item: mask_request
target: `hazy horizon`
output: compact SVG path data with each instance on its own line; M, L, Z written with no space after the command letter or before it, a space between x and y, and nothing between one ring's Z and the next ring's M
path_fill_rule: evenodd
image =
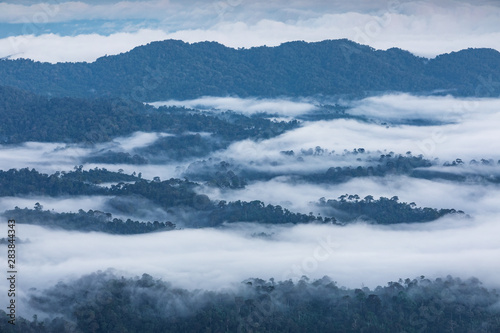
M471 47L500 49L500 4L495 1L401 1L395 0L362 2L326 1L304 2L226 0L206 2L194 1L165 1L159 0L137 1L53 1L32 1L0 2L0 57L25 58L53 63L58 62L93 61L99 57L128 51L137 46L166 39L178 39L186 42L215 41L230 47L276 46L284 42L302 40L309 42L344 38L382 50L398 47L420 56L431 58L438 55Z

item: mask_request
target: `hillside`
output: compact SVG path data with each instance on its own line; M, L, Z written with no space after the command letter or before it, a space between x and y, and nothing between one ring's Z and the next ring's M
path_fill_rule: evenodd
M152 155L158 154L158 150L167 151L177 158L202 154L225 147L234 141L251 138L263 139L279 135L298 126L298 121L276 122L260 117L249 117L228 112L221 114L198 113L193 110L173 107L162 107L158 109L142 103L116 98L91 98L59 97L49 98L14 88L0 86L0 118L4 120L0 124L0 144L9 143L20 143L28 141L51 142L76 142L89 144L109 141L118 136L125 136L137 131L165 131L181 137L164 137L148 150ZM204 131L212 133L211 137L203 137L194 133L188 134L184 132L202 132Z
M233 49L214 42L205 42L190 44L175 40L154 42L119 55L103 57L92 63L41 63L23 59L0 61L0 85L16 87L43 95L81 97L113 96L140 101L150 101L172 99L186 99L209 95L226 95L271 97L284 96L339 95L361 96L382 91L399 91L417 93L426 93L442 90L457 96L499 96L500 85L494 83L500 78L500 53L490 49L470 49L439 56L433 59L422 58L400 49L378 50L343 39L309 43L297 41L285 43L276 47L256 47L248 49Z

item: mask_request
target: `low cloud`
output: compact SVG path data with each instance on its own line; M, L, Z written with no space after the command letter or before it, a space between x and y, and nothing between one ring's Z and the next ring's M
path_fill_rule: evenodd
M28 167L37 169L38 171L51 174L57 171L70 170L78 163L81 156L85 156L89 151L88 149L76 146L67 145L63 143L52 143L28 142L20 145L0 145L0 170L19 169Z
M352 108L347 111L350 114L381 120L401 122L403 120L419 120L436 121L445 123L462 122L496 114L500 107L500 99L496 98L459 98L451 96L418 96L402 93L400 94L388 94L364 99L347 104Z
M107 147L112 148L117 148L123 151L130 152L137 148L145 147L152 144L161 137L170 136L173 134L163 133L158 133L136 132L129 136L119 137L112 140L110 144L106 143L98 145L98 149L106 149Z
M12 55L10 59L25 58L32 59L36 61L53 63L62 62L90 62L94 61L98 58L107 55L114 55L128 51L137 46L146 44L153 41L158 41L168 39L168 35L164 31L147 29L142 29L138 31L130 33L126 32L119 32L106 36L95 34L89 34L73 36L62 36L54 34L44 34L37 36L33 34L9 37L0 40L0 49L2 49L2 56Z
M264 182L255 182L249 185L245 189L230 191L222 191L218 189L206 188L199 190L214 199L229 200L235 200L239 199L245 201L260 200L268 204L280 205L293 211L298 211L303 213L318 212L314 204L322 197L329 199L335 199L344 194L357 194L362 198L372 194L375 198L399 196L400 201L409 203L414 201L419 207L444 208L462 210L473 216L480 216L497 212L497 203L500 199L499 184L467 183L458 183L442 180L431 180L412 178L405 176L388 176L386 177L377 177L355 178L347 182L339 184L315 184L291 182L285 177L280 177Z
M249 184L244 190L222 191L207 188L203 190L213 199L238 200L260 200L268 204L279 204L294 211L317 213L313 204L321 197L336 198L345 193L389 197L398 196L400 201L413 202L422 207L460 209L470 214L471 218L448 216L431 223L394 225L390 226L354 224L343 227L331 225L266 226L250 224L230 224L217 229L188 229L142 235L123 236L48 230L38 226L19 224L15 234L20 239L30 239L30 243L19 244L19 299L21 303L31 287L40 289L99 270L116 269L119 275L133 276L145 273L188 289L216 289L230 287L249 277L284 279L299 279L303 274L316 279L328 274L340 285L352 287L385 285L389 281L423 275L431 278L450 274L464 278L476 276L489 287L498 287L500 246L497 235L500 231L498 205L500 193L498 184L419 179L402 176L357 178L335 185L296 183L285 177ZM415 155L421 153L427 157L451 161L458 157L466 161L473 158L500 159L496 149L500 116L495 99L468 100L445 97L417 97L406 95L389 95L356 102L354 111L378 119L386 108L390 116L434 118L434 113L440 112L443 118L454 123L438 126L382 125L376 123L342 119L330 121L305 122L302 127L268 140L236 142L227 149L211 156L230 159L232 163L270 170L274 167L295 171L318 170L332 166L358 165L355 155L341 153L344 149L365 148L375 156L379 151L402 153L411 150ZM27 143L19 146L2 146L0 150L1 167L28 166L50 170L70 166L74 160L94 153L96 149L60 144ZM19 198L1 198L0 208L8 209L12 205L32 207L37 200L47 209L61 210L96 209L107 211L108 197L86 197L55 199L43 197L23 197ZM161 134L138 133L98 147L128 150L152 143ZM142 171L145 179L155 176L165 179L180 171L173 165L120 165L126 172ZM279 151L309 149L318 146L337 151L334 155L306 156L303 162L284 163L291 157ZM19 315L24 315L30 310L24 305L19 308ZM0 288L7 289L7 280L0 280ZM0 294L0 303L7 302L6 294ZM470 165L471 170L483 168ZM231 99L235 105L241 102ZM490 166L496 172L498 166Z
M94 146L84 146L77 144L32 142L28 142L18 145L0 145L0 169L5 171L11 169L34 168L41 173L52 174L58 171L72 171L75 166L83 165L85 170L97 168L106 168L107 170L116 172L121 169L126 173L129 174L142 172L143 178L148 179L152 179L158 175L162 180L180 176L181 172L190 162L180 163L165 163L158 165L151 164L143 165L121 164L89 163L82 162L88 157L93 156L99 152L106 152L109 150L117 152L124 152L133 155L136 148L141 148L150 145L160 138L172 134L152 132L154 133L136 132L128 136L118 137L111 141L104 143L100 143Z
M424 57L430 57L471 47L485 47L500 50L500 8L496 2L484 1L479 2L461 1L376 1L368 3L357 1L352 3L319 1L314 3L299 1L290 2L238 1L201 2L155 1L120 2L108 4L87 4L83 2L64 2L60 4L37 4L29 6L17 4L0 3L0 22L24 24L22 35L1 39L0 46L5 56L10 55L48 62L67 61L93 61L100 56L116 54L150 42L172 38L189 42L216 41L230 47L275 46L287 41L302 40L309 42L345 38L379 49L398 47ZM109 20L106 32L115 20L131 20L126 28L101 37L98 25L94 34L71 36L59 36L55 30L47 35L45 22L65 22L72 25L79 20Z
M4 3L0 4L0 22L13 23L23 23L27 24L34 23L42 24L46 23L63 22L78 20L115 20L138 19L147 19L160 20L164 19L166 15L171 15L182 8L174 2L170 1L155 0L151 1L115 1L106 3L105 1L90 3L87 1L68 1L49 0L42 2L37 1L34 3Z
M57 212L78 212L80 208L85 211L92 210L97 210L106 211L106 201L111 197L101 196L85 196L63 197L32 196L31 196L25 196L21 197L0 197L0 214L7 210L13 210L16 206L22 209L25 208L33 209L34 205L38 202L43 206L43 210L49 210Z
M248 115L259 113L264 113L275 114L286 117L294 117L305 114L314 110L317 108L313 101L304 100L276 99L241 98L231 97L213 97L209 96L191 100L180 101L172 100L168 101L149 103L156 107L163 106L181 106L203 110L208 110L233 111Z
M258 142L248 140L235 143L224 153L243 163L255 162L261 159L276 158L280 151L287 150L299 151L319 146L330 151L341 152L345 149L351 151L356 148L363 148L372 152L383 151L405 154L409 150L415 155L421 155L430 159L438 158L449 161L459 158L466 160L487 158L500 159L495 147L499 137L497 126L500 122L500 99L464 99L448 97L419 97L403 94L371 98L355 102L354 109L348 112L379 120L377 123L363 122L347 119L340 119L328 121L304 122L300 128L285 133L277 137ZM440 120L452 123L443 125L423 126L383 124L383 120L397 119L398 114L400 119Z
M184 288L193 289L201 288L215 290L232 286L250 277L285 279L298 279L303 275L318 279L327 274L341 285L351 287L384 285L399 278L421 276L436 277L450 274L464 278L475 276L482 280L488 287L498 287L498 275L500 271L496 262L500 252L500 247L495 236L500 230L496 214L483 219L465 220L445 218L433 223L388 227L357 224L344 227L313 225L303 225L291 227L269 227L264 231L271 235L270 239L252 238L248 232L256 229L252 226L221 229L182 230L135 236L115 236L93 233L84 234L73 232L51 231L35 226L19 225L17 231L18 237L29 238L32 242L19 245L19 299L23 299L29 288L44 288L65 280L112 267L125 276L141 275L145 272ZM1 281L0 288L6 288L6 281ZM1 296L1 301L5 301L6 294Z

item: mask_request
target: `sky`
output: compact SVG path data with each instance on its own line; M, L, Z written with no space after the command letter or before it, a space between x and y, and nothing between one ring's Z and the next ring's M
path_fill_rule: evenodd
M233 48L245 48L264 45L275 46L287 41L304 40L309 42L331 39L345 38L380 49L399 47L418 55L431 58L437 55L471 47L477 48L484 47L500 50L500 2L460 0L420 1L395 0L353 1L327 0L313 1L297 0L293 1L233 0L209 1L152 0L140 1L64 1L60 0L32 1L0 1L0 57L27 58L39 61L58 62L93 61L100 56L118 54L153 41L168 39L179 39L187 42L216 41Z

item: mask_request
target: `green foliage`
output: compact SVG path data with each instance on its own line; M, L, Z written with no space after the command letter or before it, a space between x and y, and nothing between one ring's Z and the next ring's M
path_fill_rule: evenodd
M24 169L18 170L0 171L0 196L12 196L24 194L58 196L67 194L74 195L103 195L130 198L135 196L141 199L146 199L166 210L171 209L182 209L189 213L201 213L201 220L189 226L198 227L207 225L216 226L226 222L253 222L277 224L286 223L307 223L316 221L321 222L324 220L310 215L293 213L279 206L267 205L259 201L247 202L213 202L208 196L197 194L196 189L198 184L187 180L173 179L162 181L158 178L150 181L119 173L110 172L105 169L97 169L84 171L79 167L75 167L75 171L68 173L56 173L52 175L41 174L35 170ZM101 224L109 218L103 213L85 213L81 211L75 215L53 215L49 212L42 212L42 206L37 204L34 211L28 210L17 210L5 212L6 214L15 213L24 214L23 219L28 223L41 223L65 228L65 224L69 220L76 220L73 224L75 230L89 231L101 228ZM116 180L116 176L121 180L136 179L133 183L120 183L112 185L108 188L95 185L104 181ZM101 231L112 232L116 228L111 227ZM117 208L121 204L116 202Z
M184 176L196 181L204 181L207 185L221 188L222 189L233 189L244 188L247 184L247 180L238 174L239 174L241 170L233 170L234 166L227 162L216 159L209 158L208 160L199 160L191 163L183 174Z
M148 163L148 160L144 157L137 154L132 155L129 153L120 152L116 152L111 150L106 150L108 151L98 153L84 158L82 162L87 163L113 164L124 164L143 165Z
M460 159L444 163L442 167L438 167L438 162L425 159L422 155L414 156L409 151L404 155L394 153L375 155L367 152L362 148L346 151L340 156L318 146L314 149L310 148L295 152L293 150L281 151L282 158L271 162L269 168L254 168L250 165L245 165L214 158L196 161L190 164L183 175L191 179L222 188L240 188L252 181L267 181L280 176L287 176L291 181L317 183L343 183L357 177L383 177L391 175L402 175L415 178L448 180L460 182L483 182L500 183L500 177L494 167L500 164L490 159L472 160L468 163L473 168L461 168L466 163ZM310 172L301 170L293 171L273 168L274 165L284 165L288 163L303 162L307 159L319 159L318 163L328 165L327 156L331 156L331 160L344 159L351 159L362 165L356 165L340 167L330 167L324 172Z
M199 134L184 134L186 135L171 136L167 136L159 139L152 144L137 151L144 156L148 156L150 160L166 160L181 161L187 158L198 157L202 157L210 153L227 147L230 142L223 140L219 140L214 136L203 136Z
M344 182L352 178L359 177L367 177L372 176L381 177L392 174L400 174L407 175L417 168L426 168L432 166L431 162L421 156L412 156L409 154L406 156L392 154L382 154L379 158L374 160L369 158L368 163L373 164L367 167L363 166L353 167L330 167L325 173L312 175L304 177L309 181L316 182L338 183Z
M88 170L83 170L81 166L75 167L73 172L57 172L51 175L43 174L33 169L26 168L22 169L11 169L7 171L0 170L0 196L10 196L30 194L56 196L68 194L69 195L83 195L106 194L109 190L95 185L108 182L118 182L140 180L135 176L122 173L109 171L104 168L100 169L96 168Z
M239 200L238 201L227 203L223 201L218 203L217 207L211 211L209 217L210 225L216 226L222 222L238 222L242 221L263 223L270 224L282 224L291 223L295 224L300 223L323 222L323 219L316 216L290 212L288 209L284 209L280 206L266 205L262 202L257 200L249 202L243 202ZM335 221L335 219L329 218L326 222L330 222Z
M419 208L413 203L399 203L397 197L375 200L370 195L362 200L356 195L345 195L336 200L320 200L318 206L331 217L324 217L291 212L279 206L267 205L257 200L250 202L235 201L228 203L224 201L214 202L208 196L196 194L197 183L186 180L172 179L161 181L158 177L151 181L120 173L111 172L104 169L92 169L86 172L80 167L75 167L75 171L50 175L42 174L33 169L0 171L0 196L12 196L23 194L58 196L66 194L75 195L104 195L127 198L137 196L136 201L144 198L166 210L171 209L182 209L190 213L199 213L198 223L188 225L192 227L217 226L225 222L251 222L275 224L292 223L337 223L337 219L342 222L348 222L359 218L382 224L422 222L432 221L448 214L463 214L463 212L450 209ZM223 181L227 181L227 186L237 188L242 186L242 180L229 170L225 176L233 178L226 178L221 174L211 181L220 181L219 186L224 187ZM103 182L118 181L134 181L130 183L121 182L108 188L95 185ZM81 211L77 217L87 221L88 216L83 216ZM115 208L119 210L124 205L116 201ZM54 219L52 215L47 215L47 224ZM220 168L228 168L228 163L221 163ZM93 230L82 225L81 230ZM43 207L39 206L35 211L41 211ZM54 224L63 227L59 222Z
M220 114L204 113L189 109L170 107L155 108L142 103L115 98L84 99L80 98L46 98L12 88L0 87L0 117L5 120L0 123L0 143L20 143L28 141L51 142L73 142L91 144L108 141L118 136L125 136L137 131L152 132L167 132L178 135L188 132L206 132L211 134L214 142L221 141L214 147L200 145L200 138L195 135L178 138L165 137L150 153L157 153L173 140L173 150L178 151L187 146L181 144L187 139L198 139L198 154L208 153L213 149L224 147L233 141L251 138L256 139L267 139L299 126L298 121L284 122L274 122L262 117L249 117L228 112ZM104 158L114 158L113 163L119 163L128 157L112 151L113 156L104 154ZM134 158L140 163L144 162L139 156Z
M254 279L247 279L238 290L213 292L196 290L192 291L175 288L169 284L145 274L139 278L119 278L110 273L99 272L81 278L71 283L61 283L49 289L31 295L30 304L36 309L52 315L56 318L37 322L20 319L25 325L43 326L38 332L56 331L57 325L68 325L72 322L83 332L201 332L409 332L448 332L451 328L455 332L496 332L500 330L500 313L496 305L500 300L498 291L485 289L477 279L462 280L450 277L430 280L423 277L389 282L385 287L353 289L341 288L328 277L313 281L304 278L297 282ZM24 332L35 332L34 327Z
M295 173L288 171L276 171L271 167L266 170L257 170L247 165L241 165L213 159L198 161L191 163L184 174L187 177L218 186L217 178L230 171L232 177L237 177L242 184L251 181L264 181L280 176L292 176L297 181L305 181L315 183L341 183L357 177L368 177L372 176L381 177L388 175L405 175L418 177L420 170L434 166L431 161L420 156L413 156L409 152L405 156L393 153L383 154L375 158L360 147L352 152L344 152L340 158L350 158L357 157L358 162L363 162L364 166L330 167L325 172L315 173L310 173L299 171ZM304 149L296 153L292 150L280 152L285 158L278 163L285 164L289 161L297 162L330 154L334 157L336 156L319 146L314 149ZM327 164L324 159L318 163ZM414 169L419 169L418 173Z
M132 221L130 218L125 221L116 218L112 218L112 214L103 212L96 210L90 210L86 212L80 209L77 213L60 213L48 211L44 211L40 209L21 209L16 207L16 209L4 211L3 215L20 223L32 224L52 228L58 228L66 230L75 230L85 232L93 231L114 234L137 234L150 232L171 230L175 229L175 224L168 222L146 222Z
M323 197L318 204L318 206L325 209L328 213L336 216L342 223L361 220L371 221L378 224L412 223L419 222L427 222L432 221L449 214L457 214L464 215L464 211L457 211L454 209L435 209L426 207L424 208L416 207L416 203L399 202L397 196L390 198L380 197L377 201L370 195L362 199L357 195L341 195L338 200L325 200Z
M482 159L479 161L473 159L468 163L472 168L462 168L466 162L458 158L451 162L446 162L442 165L445 167L437 170L431 169L423 169L413 170L410 175L417 178L434 179L441 179L459 182L469 182L484 183L488 182L497 184L500 183L500 176L494 167L500 165L500 160L496 163L490 159Z
M142 102L172 99L187 99L205 96L259 96L264 97L329 95L346 94L358 96L379 91L426 92L443 89L452 94L468 96L498 96L499 88L496 84L485 85L489 77L500 78L500 53L491 49L471 49L442 55L430 60L415 56L396 47L383 52L343 39L309 43L297 41L285 43L276 47L256 47L236 50L213 42L205 42L190 44L175 40L153 42L119 55L103 57L92 63L69 63L51 64L22 60L0 60L0 85L17 87L45 95L82 97L113 96Z
M118 182L135 181L139 179L137 176L125 174L121 172L115 172L109 171L105 168L99 168L95 167L94 169L84 170L82 166L75 166L74 171L68 172L56 173L55 175L60 177L65 180L69 180L79 182L83 182L87 183L98 184L110 182Z
M194 188L198 186L197 184L186 180L174 179L173 178L165 181L153 180L154 181L141 180L127 184L121 183L117 185L112 185L107 194L114 195L125 196L138 195L144 197L165 208L169 208L177 206L195 207L195 199L197 195Z
M78 170L69 173L59 172L49 175L40 173L34 169L23 168L19 170L15 169L11 169L7 171L0 170L0 196L9 196L33 194L55 196L67 194L72 195L81 195L104 194L106 190L91 183L99 182L101 178L96 178L95 172L88 172L84 173ZM107 175L106 179L110 179L109 175L115 174L103 169L98 173L103 173ZM92 175L92 181L84 177Z

